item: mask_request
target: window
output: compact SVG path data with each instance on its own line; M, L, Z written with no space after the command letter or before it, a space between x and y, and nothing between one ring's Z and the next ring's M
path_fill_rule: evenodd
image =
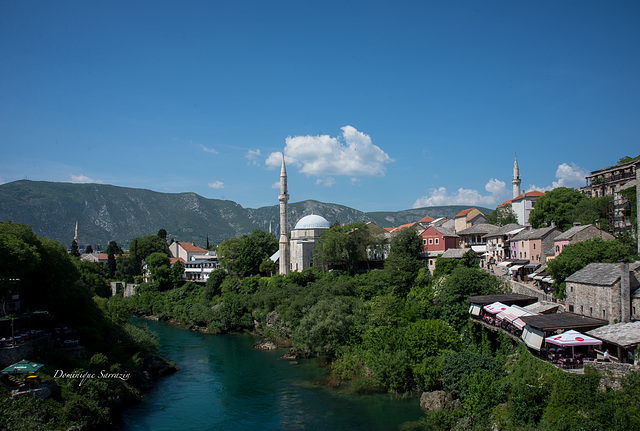
M593 314L592 309L592 307L590 307L589 310L589 314L592 315Z
M573 305L569 305L569 312L573 312L574 311L574 307Z
M439 244L439 238L435 238L435 244Z
M556 248L556 253L559 253L560 248L558 247L560 246L556 246L555 250Z
M433 238L429 238L428 242L429 242L430 245L433 244Z
M581 314L584 314L584 306L581 306Z
M525 250L524 255L525 260L527 256L527 252Z
M524 247L524 241L522 241L522 247Z
M605 319L606 319L606 310L602 310L602 318Z
M427 240L425 239L423 239L423 245L427 245Z
M570 288L571 293L572 292L574 291L574 287L572 285Z

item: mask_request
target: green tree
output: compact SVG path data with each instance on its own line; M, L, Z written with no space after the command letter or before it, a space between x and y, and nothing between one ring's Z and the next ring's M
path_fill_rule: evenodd
M162 228L158 231L157 236L166 241L167 235L167 231L164 229Z
M130 245L130 256L140 263L145 260L150 255L157 252L165 254L166 256L170 256L169 249L165 239L163 239L157 235L150 235L143 237L135 238Z
M70 255L75 257L79 257L80 255L79 247L77 241L74 239L72 242L70 251Z
M165 254L161 252L155 252L146 257L145 261L150 272L152 280L158 284L160 290L164 290L173 287L173 282L170 261L169 257Z
M267 254L257 244L253 237L250 236L243 239L240 249L240 253L235 260L234 265L234 270L244 276L254 275L260 273L260 265Z
M359 336L359 314L362 304L354 298L344 297L331 297L333 298L322 299L312 306L302 319L295 332L295 338L299 344L312 353L333 355L338 349L355 341Z
M415 258L422 254L423 250L422 242L417 233L417 231L411 228L407 228L402 230L393 236L391 240L390 254L405 254Z
M105 298L112 296L110 286L99 264L95 262L76 260L74 262L79 272L81 282L96 295Z
M276 267L275 262L272 261L270 257L265 257L261 263L259 268L260 274L267 276L271 276L275 273Z
M235 265L236 261L240 255L244 241L247 237L246 235L242 237L233 237L219 244L217 251L220 262L222 266L228 270L232 271L236 271Z
M531 212L529 217L529 221L534 228L539 228L545 223L550 226L553 221L561 230L565 231L571 227L576 219L576 214L575 209L582 201L589 198L573 189L564 187L558 187L546 193L537 199Z
M110 241L108 245L106 250L107 256L107 270L109 278L114 278L117 267L117 263L116 260L118 255L122 254L122 250L115 241Z
M90 254L94 252L93 249L91 245L87 245L85 249L85 253Z
M512 208L512 204L508 204L497 208L487 216L487 223L492 224L499 226L504 226L511 223L518 223L517 217Z
M476 295L487 295L499 293L500 284L500 280L478 268L470 268L462 266L458 266L453 271L442 283L441 290L436 297L435 301L440 313L440 317L454 328L458 330L468 321L468 297Z
M433 276L436 278L445 275L451 274L456 267L461 266L471 268L479 268L479 262L476 253L471 250L463 254L462 258L445 258L441 257L437 258Z
M357 264L359 256L354 236L350 235L348 231L345 227L338 225L334 225L328 230L322 233L315 248L315 259L326 265L338 266L347 269L353 269Z
M270 256L274 254L278 250L279 246L278 238L274 235L263 231L259 229L254 229L249 236L264 256Z

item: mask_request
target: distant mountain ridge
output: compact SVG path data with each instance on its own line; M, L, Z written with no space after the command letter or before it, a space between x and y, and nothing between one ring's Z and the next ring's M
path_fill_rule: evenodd
M278 232L279 210L275 194L274 205L255 209L245 208L230 200L208 199L191 192L179 193L164 193L147 190L100 184L82 184L21 180L0 185L0 221L11 221L29 224L37 235L56 240L67 246L73 241L75 224L78 220L80 244L105 247L112 239L125 248L133 238L157 233L162 228L168 232L168 237L205 246L207 235L211 244L217 244L231 237L250 233L254 229ZM290 229L302 216L314 213L322 216L332 223L346 224L361 221L371 221L383 227L397 226L419 220L425 216L450 218L468 206L454 206L432 207L392 212L373 212L367 213L341 205L308 200L289 204ZM487 214L491 209L476 207Z

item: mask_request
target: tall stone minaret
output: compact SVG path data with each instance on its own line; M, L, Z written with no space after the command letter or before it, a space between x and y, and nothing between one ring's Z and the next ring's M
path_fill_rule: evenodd
M512 186L513 184L513 198L517 197L521 194L520 190L521 178L520 180L519 169L517 159L517 155L516 155L514 164L513 173Z
M288 211L288 203L289 197L287 183L287 176L285 164L284 154L283 152L280 180L280 193L278 197L280 204L280 221L279 258L280 262L279 267L279 274L285 275L289 273L290 256L288 232L288 219L287 215Z
M77 245L79 246L79 234L78 221L76 221L74 237L74 241L75 240Z

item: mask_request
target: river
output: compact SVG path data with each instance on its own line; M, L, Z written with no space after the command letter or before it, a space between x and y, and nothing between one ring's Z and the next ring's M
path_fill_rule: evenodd
M122 418L124 430L234 430L399 430L416 422L422 415L417 399L397 400L386 394L364 395L349 395L340 390L328 388L324 382L325 370L320 367L317 358L294 362L280 359L285 350L263 351L251 349L256 337L241 334L211 335L190 331L168 323L135 319L135 325L146 325L159 336L160 350L159 355L177 363L182 369L176 373L160 379L141 403L124 411Z

